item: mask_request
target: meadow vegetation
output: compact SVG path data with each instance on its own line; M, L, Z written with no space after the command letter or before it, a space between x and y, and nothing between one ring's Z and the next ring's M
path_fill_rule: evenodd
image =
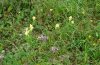
M100 65L100 0L0 0L0 65Z

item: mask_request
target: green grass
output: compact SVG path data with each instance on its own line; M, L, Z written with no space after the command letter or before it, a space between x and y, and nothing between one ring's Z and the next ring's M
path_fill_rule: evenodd
M4 1L0 1L0 64L3 65L100 65L100 1L98 0L11 0L13 1L7 0L2 0ZM32 27L33 25L33 29Z

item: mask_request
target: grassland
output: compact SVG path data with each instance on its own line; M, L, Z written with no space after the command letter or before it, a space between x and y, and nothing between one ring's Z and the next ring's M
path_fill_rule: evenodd
M0 65L100 65L100 1L98 0L0 0Z

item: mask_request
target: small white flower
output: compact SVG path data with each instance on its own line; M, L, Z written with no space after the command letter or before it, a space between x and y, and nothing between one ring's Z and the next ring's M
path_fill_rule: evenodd
M69 18L69 21L71 21L73 17L71 15Z
M34 16L32 17L33 21L36 20L36 17Z
M60 24L59 23L55 25L55 29L56 29L60 28Z
M50 11L53 11L53 9L50 9Z

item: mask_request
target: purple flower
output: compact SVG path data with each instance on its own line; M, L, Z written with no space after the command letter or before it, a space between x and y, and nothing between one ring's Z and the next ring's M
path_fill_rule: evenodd
M47 41L48 39L49 38L45 35L41 34L42 35L39 35L37 39L41 41Z
M54 53L58 51L60 49L58 47L54 46L49 49Z

